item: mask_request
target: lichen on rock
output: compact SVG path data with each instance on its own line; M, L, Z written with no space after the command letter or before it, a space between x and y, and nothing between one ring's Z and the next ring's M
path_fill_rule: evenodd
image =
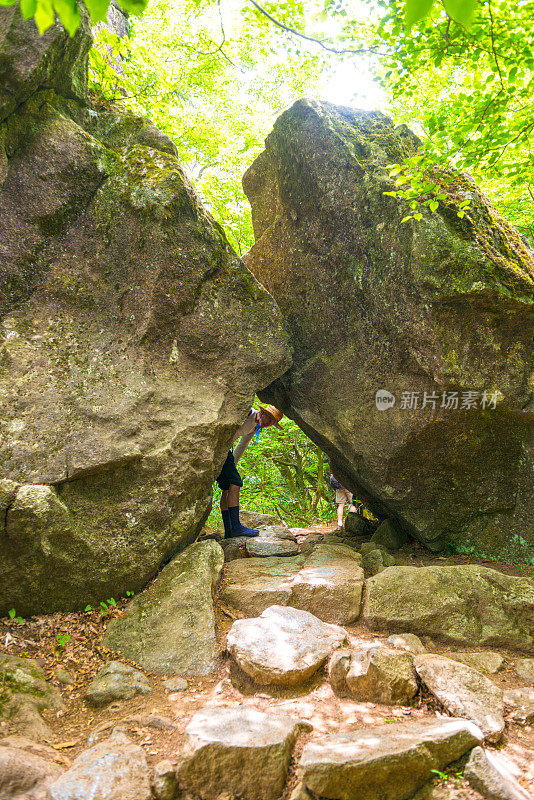
M33 21L23 22L16 8L1 8L0 66L0 205L0 477L9 482L7 494L0 490L0 570L2 574L1 615L14 606L22 615L80 608L142 588L172 556L195 538L210 510L212 487L234 432L248 411L254 392L284 372L291 360L279 308L232 251L221 228L202 205L185 176L173 143L147 120L113 109L95 115L84 90L89 36L86 21L72 41L59 25L40 37Z
M256 242L245 258L247 265L275 298L285 316L294 349L293 366L260 397L283 409L329 456L337 476L380 517L386 517L434 551L453 550L534 563L533 408L534 254L518 233L495 210L468 176L458 176L446 189L447 197L434 214L425 208L420 222L400 223L408 212L399 198L383 194L396 188L388 166L416 152L419 141L404 125L398 128L384 115L302 100L280 116L266 140L266 147L244 176L243 185L251 204ZM380 389L390 392L396 403L383 410L374 401ZM462 220L457 215L460 201L470 199L470 209ZM456 391L457 409L443 404ZM475 393L477 408L468 407L469 392Z

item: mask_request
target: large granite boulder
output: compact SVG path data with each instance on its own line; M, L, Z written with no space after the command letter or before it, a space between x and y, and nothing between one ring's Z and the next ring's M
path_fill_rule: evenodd
M287 369L290 359L280 313L274 301L232 252L221 228L204 208L186 179L172 143L149 122L115 110L97 113L88 107L83 88L89 35L85 25L73 40L57 26L40 38L33 20L23 23L18 6L0 9L0 477L0 572L2 576L0 615L13 607L23 614L75 609L143 587L176 552L194 540L210 510L212 483L223 462L233 434L246 415L253 394Z
M215 671L218 661L218 651L215 633L215 619L213 603L213 593L224 563L223 550L213 539L193 544L175 558L166 566L147 590L139 595L128 605L123 614L108 625L104 640L105 646L117 651L141 665L144 669L165 674L185 673L191 675L206 675Z
M363 617L372 630L392 632L408 632L437 638L449 643L473 646L494 646L534 652L534 584L530 578L510 576L489 568L474 565L420 567L404 566L390 567L367 581L367 594Z
M387 116L303 99L279 117L262 153L244 176L243 186L251 203L256 241L245 262L275 298L285 316L294 348L293 367L260 396L289 414L328 455L338 479L380 517L387 517L436 551L448 548L534 562L533 423L534 402L532 398L534 269L533 253L518 233L497 214L467 175L457 178L443 190L447 197L434 214L423 206L421 221L400 222L409 211L405 202L383 193L396 190L389 166L415 153L419 140L404 126L396 128ZM470 199L471 207L462 219L457 216L459 202ZM379 389L389 393L382 404L376 401Z

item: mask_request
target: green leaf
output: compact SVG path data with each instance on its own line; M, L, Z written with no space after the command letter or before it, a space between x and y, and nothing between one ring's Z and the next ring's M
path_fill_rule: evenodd
M16 610L14 609L12 609L8 611L8 612L10 619L14 619L14 618L16 615Z
M384 190L383 195L395 197L397 196L397 192L393 191L385 191Z
M5 6L10 6L15 4L16 0L0 0L0 7Z
M40 34L42 34L50 27L55 24L55 17L51 0L36 0L36 9L34 14L35 22Z
M422 214L418 212L416 214L415 212L413 216L415 220L419 220L418 221L422 219Z
M80 12L75 0L53 0L53 7L60 21L71 37L73 37L80 24L81 18Z
M436 201L434 200L429 202L429 207L432 212L436 211L439 206L439 203Z
M472 19L476 3L476 0L442 0L446 11L449 17L464 27L469 27Z
M401 221L401 224L406 222L413 218L412 215L407 215L409 216L405 216Z
M142 13L146 7L148 0L119 0L119 4L124 10L130 14L137 15Z
M34 16L37 6L37 0L20 0L20 6L21 14L24 20L27 20Z
M406 0L404 22L405 20L405 27L409 30L417 22L427 16L430 12L433 4L433 0Z
M84 0L86 6L90 14L92 23L93 25L98 22L105 21L106 19L110 0Z

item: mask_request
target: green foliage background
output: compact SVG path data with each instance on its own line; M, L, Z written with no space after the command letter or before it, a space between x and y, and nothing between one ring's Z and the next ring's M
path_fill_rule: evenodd
M244 480L240 495L240 507L250 511L274 514L285 520L290 526L299 527L315 521L332 521L336 519L335 494L329 484L330 469L326 457L318 447L310 441L292 420L284 417L281 430L274 426L262 431L257 443L251 442L239 462L238 469ZM214 504L207 525L216 528L221 524L219 507L220 491L215 483Z

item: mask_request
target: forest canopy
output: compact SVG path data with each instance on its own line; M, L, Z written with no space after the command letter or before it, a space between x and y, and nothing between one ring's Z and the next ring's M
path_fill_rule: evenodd
M391 115L396 123L408 123L421 138L422 146L417 161L394 169L398 187L407 201L408 213L416 218L421 201L434 211L441 199L421 177L429 170L442 170L446 162L471 173L504 215L532 241L534 236L534 193L532 135L534 127L534 0L512 3L505 0L321 0L258 3L254 0L150 0L116 0L130 16L130 38L121 39L104 29L93 50L91 76L95 105L117 103L148 116L175 140L189 176L216 217L223 223L233 246L242 254L252 243L250 214L240 186L240 176L258 154L277 114L304 94L348 105L379 109ZM24 18L34 16L41 32L58 17L72 36L79 23L80 13L75 0L19 0ZM84 0L93 22L105 20L109 0ZM120 53L122 68L117 74L109 58L110 47ZM13 0L0 0L0 4L11 5Z

